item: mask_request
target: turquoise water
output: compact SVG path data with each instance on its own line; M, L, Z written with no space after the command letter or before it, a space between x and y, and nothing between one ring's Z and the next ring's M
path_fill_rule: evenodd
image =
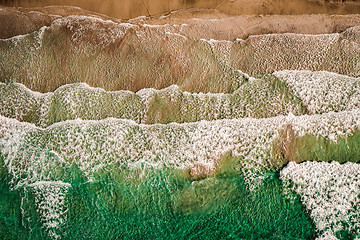
M285 197L279 176L275 173L268 173L266 179L255 190L249 191L243 176L229 173L196 181L190 179L169 168L156 169L151 167L137 170L119 169L111 174L106 172L89 183L75 166L68 172L67 181L72 184L67 190L60 217L65 221L56 228L45 228L38 201L46 202L45 196L35 196L36 191L30 187L11 191L6 183L6 174L2 174L0 201L1 239L46 239L54 233L54 238L69 239L313 239L316 234L314 225L298 199ZM22 214L29 218L23 218Z

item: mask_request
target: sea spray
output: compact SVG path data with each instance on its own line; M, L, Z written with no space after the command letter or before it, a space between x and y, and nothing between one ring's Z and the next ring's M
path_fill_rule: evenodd
M13 184L30 184L36 181L61 180L62 170L74 164L90 179L93 174L104 166L118 163L123 166L140 164L144 162L159 166L163 164L182 169L190 169L195 166L206 166L207 170L215 169L217 162L230 152L233 157L239 158L238 170L244 169L270 169L279 165L271 161L273 145L284 125L291 124L296 134L301 137L307 134L328 138L334 142L339 137L346 137L359 127L359 110L352 110L343 112L309 116L282 116L264 119L253 119L249 118L234 120L202 121L195 123L160 125L162 124L149 125L137 124L130 120L107 119L99 121L89 121L75 120L58 123L44 129L25 123L21 123L12 119L1 117L0 140L1 152L3 156L5 165L13 176Z
M93 88L84 83L69 84L60 87L53 92L43 94L32 91L21 84L17 83L0 84L0 114L22 121L31 122L39 126L44 127L61 121L80 118L86 120L99 120L109 117L128 119L136 122L149 124L153 123L186 122L194 122L202 120L208 120L227 119L247 117L263 118L286 114L290 112L297 115L303 114L307 111L299 98L294 96L287 86L272 76L266 76L262 79L254 79L239 86L235 92L227 94L221 93L192 93L184 91L174 84L162 90L148 89L143 89L135 93L128 91L106 91L100 88Z
M312 113L320 113L332 111L343 111L358 108L360 103L360 77L355 78L324 71L319 72L303 71L295 71L283 70L285 71L274 72L273 75L277 77L281 81L285 82L292 91L294 95L300 98L311 114Z
M66 200L65 200L68 190L71 185L60 181L49 182L43 181L39 181L26 186L23 190L24 191L21 205L22 215L23 219L28 222L22 224L31 227L37 224L30 222L32 221L41 223L48 235L52 239L61 239L61 236L66 236L66 231L62 229L66 222L67 212ZM36 214L30 209L35 207Z
M336 162L329 163L319 162L306 162L299 164L292 162L282 170L280 179L284 182L285 187L295 192L301 197L301 201L306 207L315 223L317 228L321 236L317 239L353 239L360 236L360 227L359 222L360 216L360 212L359 208L360 200L359 196L360 192L360 179L359 174L360 168L360 164L350 163L340 164Z

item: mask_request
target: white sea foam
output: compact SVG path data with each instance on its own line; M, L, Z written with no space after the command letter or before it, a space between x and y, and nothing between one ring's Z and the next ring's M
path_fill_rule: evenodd
M300 98L311 112L312 113L320 113L332 111L340 111L354 109L360 107L360 78L356 78L324 71L317 72L305 71L295 71L283 70L285 71L273 72L274 76L285 82L293 90L294 94Z
M271 149L280 129L286 124L292 124L296 134L302 135L307 133L328 138L334 141L339 137L350 135L353 129L360 128L360 109L356 110L308 116L281 116L264 119L255 119L249 118L229 120L207 121L180 124L174 123L165 125L161 124L148 125L138 124L133 121L110 118L98 121L69 120L55 124L43 129L5 117L0 117L0 149L9 172L13 177L11 181L14 187L19 187L39 181L46 181L58 178L56 168L66 168L75 163L90 180L99 168L117 163L126 166L137 166L142 162L160 166L164 164L170 167L185 169L198 164L210 165L214 167L220 158L231 151L233 156L243 157L243 167L250 169L255 169L271 168L271 163L267 160L271 159Z
M39 181L29 185L25 189L25 198L30 191L34 197L34 202L36 209L39 214L40 219L39 220L42 224L51 239L60 239L61 237L60 233L64 234L61 228L65 224L66 220L66 216L67 208L65 202L66 195L70 186L70 184L59 181ZM25 201L29 201L29 199L23 199L22 203L22 207L23 217L27 216L27 210L25 205ZM35 216L29 216L28 220L30 220Z
M104 20L100 18L85 16L73 15L58 19L53 22L50 27L52 29L60 28L65 26L67 28L72 32L71 40L75 43L80 43L84 41L89 35L94 35L92 39L96 39L98 44L104 46L114 43L117 39L123 37L127 29L137 27L129 23L116 23L110 20ZM96 31L96 35L92 34Z
M343 230L355 233L356 237L360 237L360 210L358 207L360 204L360 164L351 163L341 164L334 162L330 163L318 162L306 162L299 164L292 162L281 171L281 179L287 188L299 194L302 202L310 212L310 215L314 221L318 230L323 234L317 239L337 239L336 233Z
M175 84L161 90L151 89L143 89L135 93L128 91L106 91L100 88L93 88L84 83L80 83L64 85L54 91L44 94L31 91L21 84L15 83L8 84L0 83L0 114L23 121L30 121L44 127L54 122L69 119L74 119L78 118L99 120L108 117L131 119L139 123L147 123L150 117L156 113L151 108L151 103L160 98L169 108L172 103L179 105L178 109L173 113L179 122L189 121L188 119L198 120L202 119L207 120L238 118L244 117L273 116L290 112L299 113L301 106L288 101L284 101L280 91L273 91L269 94L269 83L265 80L256 80L238 70L239 82L244 78L251 80L241 86L233 94L215 93L191 93L180 90ZM267 107L259 116L260 109ZM256 102L247 100L250 98L256 99Z

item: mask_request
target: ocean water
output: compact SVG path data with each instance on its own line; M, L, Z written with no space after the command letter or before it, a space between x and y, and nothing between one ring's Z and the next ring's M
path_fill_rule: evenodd
M360 28L353 27L341 33L313 35L297 34L265 34L232 41L192 38L181 31L181 26L115 22L98 17L68 16L54 20L51 25L29 34L0 40L0 239L318 239L360 239L360 170L359 159L360 140L359 43L356 37Z
M246 185L244 177L234 174L225 174L196 181L186 178L172 169L147 167L131 170L124 168L119 168L110 173L106 171L90 182L82 175L80 170L75 167L68 170L66 182L39 182L10 192L4 173L1 184L1 239L18 239L22 238L35 239L163 239L313 239L316 235L316 230L313 222L298 198L289 198L284 195L283 187L278 174L270 172L261 185L255 190L250 191Z
M31 239L199 239L314 239L329 236L344 239L359 236L357 201L360 192L357 171L358 165L333 165L329 163L320 163L319 167L305 164L285 166L287 162L276 164L270 149L280 136L277 131L282 129L283 124L292 124L297 135L314 134L336 143L336 138L349 138L354 133L345 131L360 125L359 110L308 116L283 116L267 119L248 119L207 121L192 123L143 125L128 120L108 119L97 121L70 120L42 128L5 117L0 117L1 181L1 235L3 239L19 239L25 237ZM333 169L334 188L328 184L326 176L327 169ZM343 197L336 203L328 196L332 192ZM342 208L347 206L340 216L335 212L333 218L330 209ZM319 210L320 206L311 204L314 200L330 206ZM352 191L352 195L343 195ZM316 215L323 210L323 215Z

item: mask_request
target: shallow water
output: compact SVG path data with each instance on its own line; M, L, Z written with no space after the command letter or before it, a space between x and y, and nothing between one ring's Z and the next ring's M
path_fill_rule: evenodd
M316 234L313 222L307 215L298 198L290 199L283 195L283 188L277 174L271 173L256 190L249 191L243 177L237 175L233 176L222 175L197 181L187 179L168 168L157 169L150 167L134 170L120 168L100 175L90 182L86 181L79 170L75 167L67 172L69 185L59 182L42 182L9 192L7 183L2 181L1 195L2 215L2 228L1 234L4 239L18 238L28 236L32 239L46 238L59 239L109 239L118 238L127 239L142 238L165 239L190 239L194 238L209 239L271 239L295 238L304 239L313 238ZM19 222L19 216L23 216L23 224Z

